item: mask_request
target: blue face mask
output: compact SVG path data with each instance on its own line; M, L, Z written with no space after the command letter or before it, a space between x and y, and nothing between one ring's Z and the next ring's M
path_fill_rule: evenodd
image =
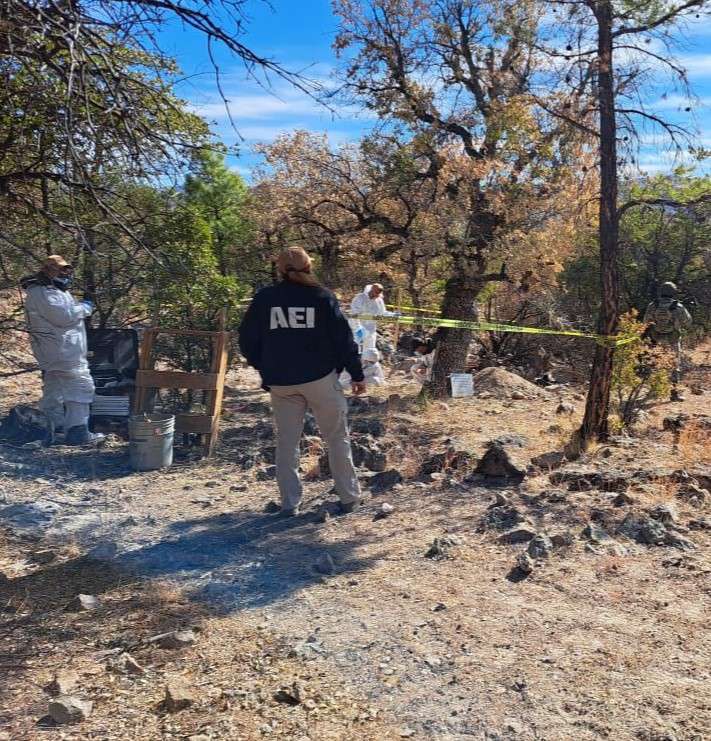
M52 280L60 289L66 290L70 288L73 282L73 276L67 276L65 277L57 277Z

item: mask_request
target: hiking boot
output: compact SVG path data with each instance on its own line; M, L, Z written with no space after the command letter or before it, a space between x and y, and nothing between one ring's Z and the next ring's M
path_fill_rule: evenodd
M280 510L280 516L285 518L298 516L300 513L300 505L293 507L282 507Z
M265 506L263 511L267 514L276 514L281 512L281 507L278 503L271 499Z
M340 513L345 514L351 514L359 508L361 504L361 500L354 500L354 501L346 503L341 502L339 505L339 509Z
M681 392L676 389L672 389L670 396L670 400L673 402L681 402L685 401L685 398Z
M87 425L79 425L69 428L65 437L65 444L75 446L95 445L104 441L107 437L103 434L90 432Z

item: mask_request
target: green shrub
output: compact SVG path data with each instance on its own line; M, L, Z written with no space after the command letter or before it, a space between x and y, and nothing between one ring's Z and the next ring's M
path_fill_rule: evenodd
M641 337L646 326L637 319L637 312L633 310L621 317L619 331L622 335L635 335L641 338L616 348L614 359L611 390L616 403L620 427L628 427L635 422L641 410L649 407L655 400L667 397L671 391L670 373L674 366L674 355L668 349L658 346L654 347Z

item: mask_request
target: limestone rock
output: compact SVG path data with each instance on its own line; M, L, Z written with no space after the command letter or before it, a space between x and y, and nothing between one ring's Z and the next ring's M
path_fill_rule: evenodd
M374 518L376 520L384 519L392 515L395 509L392 505L384 501L380 506Z
M623 521L618 530L622 534L642 544L659 546L666 545L688 550L695 548L695 543L668 528L663 522L648 515L635 515L631 513Z
M53 721L59 725L79 723L89 717L93 708L93 703L90 701L84 701L72 696L65 695L58 697L49 703L48 712Z
M497 437L488 443L487 446L491 447L494 443L502 446L508 446L518 448L526 448L529 444L529 440L525 436L516 434L507 433Z
M526 519L518 509L510 505L504 505L490 507L480 525L479 531L484 531L491 528L503 531L510 530L520 524L528 524Z
M693 505L699 507L703 505L711 496L708 490L701 487L694 483L687 483L687 484L680 486L677 492L677 497L688 502Z
M425 554L425 557L438 560L452 557L452 549L462 545L463 541L461 537L450 534L436 537Z
M165 686L165 707L170 712L178 712L187 708L196 702L196 697L192 689L183 680L173 679Z
M668 503L664 503L656 506L649 511L650 516L666 525L678 523L678 513L673 504Z
M122 653L111 662L110 667L116 672L121 674L138 676L146 674L145 668L141 665L128 653Z
M99 601L97 597L93 595L77 594L67 606L67 610L72 612L89 611L97 609L99 606Z
M647 516L628 516L623 521L620 527L621 532L637 542L650 545L663 545L666 538L666 528L662 523Z
M523 552L517 557L516 566L521 572L526 575L530 574L533 570L535 565L533 560L527 552Z
M553 548L553 544L550 538L544 534L538 534L530 541L527 550L528 555L533 559L544 558L548 558Z
M283 687L276 691L273 696L274 700L280 703L292 706L300 705L304 699L303 695L303 691L300 685L295 681L292 685Z

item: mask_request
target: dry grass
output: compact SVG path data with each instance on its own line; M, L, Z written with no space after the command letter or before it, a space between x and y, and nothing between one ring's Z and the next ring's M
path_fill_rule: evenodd
M225 553L197 570L197 579L219 579L219 568L261 563L253 581L234 581L235 607L227 613L217 604L199 602L176 581L138 582L127 574L94 567L94 574L83 573L79 556L63 548L60 563L39 567L23 564L29 545L0 537L0 570L15 563L11 590L1 591L0 609L9 595L18 611L0 613L0 663L17 664L4 678L0 727L14 741L34 741L41 735L35 722L48 708L41 687L57 668L72 666L81 674L78 696L96 701L91 719L63 732L66 739L185 739L197 733L225 741L257 741L263 738L322 741L391 741L414 727L414 739L467 738L568 741L711 738L707 683L711 655L708 630L711 537L704 531L692 531L694 568L675 566L680 551L632 545L627 556L590 552L579 533L596 509L617 523L626 513L673 500L677 488L662 476L644 489L630 490L637 503L613 509L610 492L572 492L558 504L534 503L532 493L552 485L544 474L529 478L524 486L504 491L511 503L543 530L571 534L572 545L557 550L522 583L507 579L521 547L498 544L498 531L479 531L494 494L491 490L434 483L423 489L408 482L386 495L396 510L389 518L372 521L379 499L354 515L321 525L304 521L272 530L264 525L263 504L275 495L275 486L239 469L227 455L195 466L177 466L164 473L126 476L112 495L116 508L129 507L139 522L151 515L165 529L150 531L151 543L169 540L212 529ZM559 449L579 420L555 415L556 399L515 402L473 399L419 407L407 398L401 408L385 412L392 464L414 477L424 459L452 444L478 455L487 440L504 433L525 435L530 442L526 455ZM680 468L680 457L658 423L635 448L610 446L609 458L594 450L587 462L623 470ZM160 705L166 680L179 675L195 687L199 700L184 712L166 715ZM147 636L188 625L197 627L198 643L185 651L167 652L145 642ZM102 651L125 648L148 670L144 677L127 677L112 672ZM423 556L434 536L455 532L465 541L448 559L436 562ZM64 613L63 606L76 591L99 592L102 608L91 614ZM207 509L191 502L199 486L217 480L224 497ZM338 573L322 578L311 573L309 560L324 551L334 554ZM297 681L307 702L291 707L274 701L274 691ZM307 659L294 654L293 647L311 635L324 647L324 653ZM689 431L684 461L699 463L699 434ZM242 604L276 581L287 587L275 598ZM305 485L309 504L322 501L322 481ZM290 581L292 564L303 557L305 581ZM310 449L303 460L308 472L318 456ZM239 425L254 425L258 420L238 413ZM58 739L60 731L47 730L41 738ZM245 521L256 531L243 540ZM21 497L36 490L25 480ZM377 394L403 393L391 385ZM692 516L680 505L682 523ZM245 484L232 494L231 483Z
M150 589L145 590L142 597L142 605L148 610L155 610L178 604L185 604L187 600L182 587L176 583L163 580L154 580L151 585Z
M709 429L702 426L697 420L692 420L679 431L675 447L682 467L688 467L694 464L705 463L711 463L711 435Z

